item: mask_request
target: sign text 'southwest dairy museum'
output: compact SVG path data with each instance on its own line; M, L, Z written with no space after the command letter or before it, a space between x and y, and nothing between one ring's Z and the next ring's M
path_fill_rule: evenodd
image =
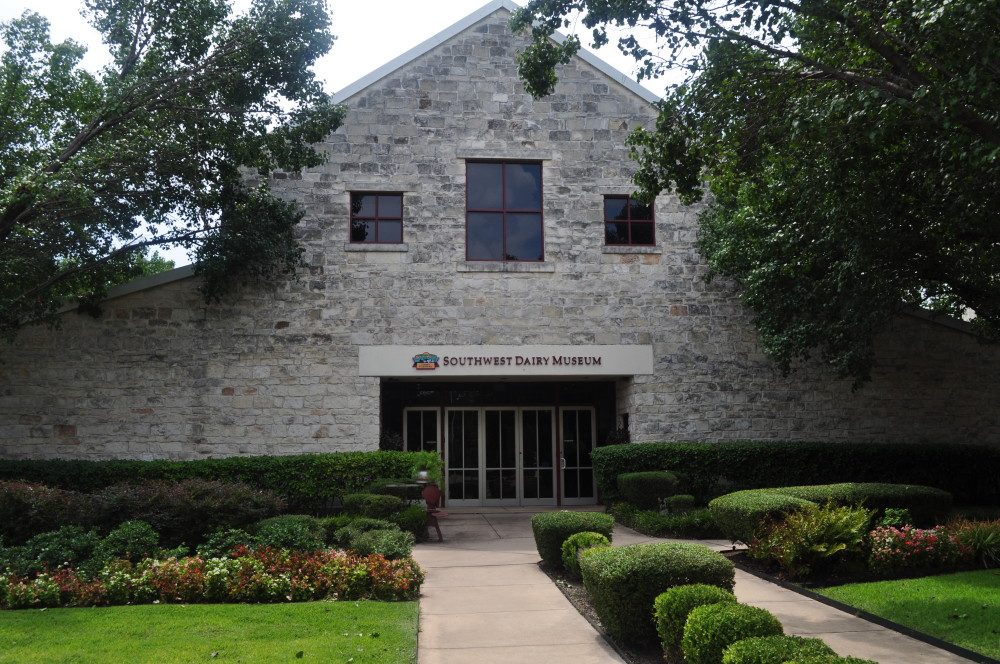
M348 110L344 125L319 145L328 162L298 174L274 173L269 186L304 209L299 231L306 265L297 278L245 286L225 303L206 305L189 266L114 290L98 318L66 312L59 330L31 326L0 351L0 455L7 457L170 458L377 449L380 445L437 451L446 463L446 496L451 505L585 504L596 500L590 452L627 431L632 441L765 439L971 442L1000 444L1000 350L980 344L958 324L905 313L878 342L873 380L858 391L817 360L784 377L764 355L735 285L712 279L696 247L699 211L663 194L650 206L634 199L626 137L635 127L655 125L657 97L586 52L563 66L553 95L534 101L517 76L516 54L528 41L507 28L513 4L496 0L335 95Z

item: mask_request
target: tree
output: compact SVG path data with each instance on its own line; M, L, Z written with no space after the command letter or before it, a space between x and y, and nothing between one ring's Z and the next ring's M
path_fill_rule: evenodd
M150 268L144 252L168 244L193 251L205 298L218 299L240 279L292 273L302 261L294 230L302 211L268 191L266 175L277 169L293 172L322 163L322 155L312 146L341 124L344 109L333 105L310 69L318 57L327 52L333 41L323 0L254 0L245 14L233 14L226 0L86 0L87 19L103 35L113 62L96 75L79 66L85 49L72 41L52 44L46 20L31 11L0 26L0 239L0 335L10 338L25 322L54 318L54 312L69 298L91 307L113 286Z
M764 348L787 373L799 360L814 354L859 385L871 376L873 341L895 314L913 305L957 317L974 310L974 326L985 340L1000 337L1000 116L1000 6L993 0L737 0L727 3L698 0L533 0L511 20L515 29L533 29L533 43L520 57L520 73L532 95L545 95L553 89L556 65L567 61L581 44L576 38L557 45L547 38L579 10L596 46L608 42L608 27L628 29L618 46L639 61L639 78L659 76L673 66L685 70L685 81L666 90L654 130L636 130L629 139L639 169L634 181L642 198L675 191L686 204L701 200L705 186L710 193L700 217L700 247L714 273L734 278L753 314ZM637 26L652 29L662 48L656 52L641 45L633 33Z

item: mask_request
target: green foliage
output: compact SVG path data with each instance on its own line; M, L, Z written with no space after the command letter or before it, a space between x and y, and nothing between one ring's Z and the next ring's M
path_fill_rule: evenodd
M670 512L680 512L694 509L697 504L695 496L688 494L680 494L669 496L660 500L659 509Z
M1000 567L1000 518L990 521L968 520L959 520L950 522L946 527L946 531L952 534L960 544L970 549L977 562L987 568L995 568Z
M668 471L640 471L620 474L617 478L618 492L624 500L642 509L658 509L661 499L666 498L675 494L679 483L676 475Z
M796 485L810 485L840 482L890 482L938 487L952 493L959 504L1000 504L1000 448L987 446L925 443L810 442L798 441L734 441L721 443L693 442L639 443L598 447L592 455L599 490L606 499L619 498L615 479L620 473L671 468L684 477L685 484L702 501L733 490ZM886 503L884 507L907 507L902 504Z
M638 61L640 78L657 76L672 68L685 72L685 82L667 89L655 130L637 129L630 139L640 199L671 191L687 204L701 198L703 181L712 195L700 219L700 247L714 273L736 281L753 316L763 348L785 372L812 357L859 384L871 376L874 339L889 330L896 313L915 306L959 318L970 309L977 313L973 325L987 338L996 339L1000 323L1000 246L996 242L996 201L1000 195L1000 82L994 41L976 38L993 30L998 20L993 0L950 3L886 0L873 12L867 6L823 1L806 3L674 1L532 0L512 18L512 28L532 31L533 43L519 58L519 71L532 95L548 94L555 86L555 67L580 49L579 40L545 46L543 42L577 11L597 47L608 41L608 27L626 29L617 46ZM652 50L640 45L634 34L647 29L658 37Z
M709 503L708 508L712 519L725 536L735 542L749 543L753 541L761 528L779 521L792 512L814 506L812 502L799 498L763 490L745 490L719 497Z
M107 561L121 559L135 563L144 558L155 558L159 550L159 536L149 523L139 520L130 520L122 523L108 533L102 540L96 549L94 557L102 561Z
M909 510L905 508L886 508L878 521L877 525L882 526L901 527L905 525L912 525L914 520Z
M195 252L207 299L216 299L239 280L291 274L302 261L294 230L302 211L274 196L266 186L271 172L293 173L323 163L323 154L312 147L341 124L345 109L333 105L312 68L333 44L324 2L320 0L254 0L241 15L219 0L146 3L135 0L94 0L87 5L86 17L111 51L112 64L95 74L79 66L86 50L75 42L51 43L48 21L31 11L0 25L0 82L4 91L0 127L0 336L10 337L25 321L53 317L63 300L75 297L90 308L112 287L152 267L144 252L150 247L176 245ZM247 182L246 174L258 174L259 181Z
M820 639L795 636L767 636L747 638L736 642L725 649L722 659L722 664L782 664L791 659L821 655L835 655L836 653Z
M688 509L666 514L651 510L639 510L627 503L617 503L607 510L618 522L645 535L656 537L716 538L721 536L720 530L714 522L708 509Z
M335 531L332 538L328 537L328 542L336 545L342 548L353 548L357 537L366 532L374 530L388 530L397 529L394 523L385 520L362 517L355 517L349 521L346 525Z
M416 483L410 478L383 478L375 481L364 488L364 493L392 495L407 501L417 501L421 499L422 486Z
M562 561L564 569L575 578L580 578L579 557L585 550L596 547L610 546L611 542L605 535L594 532L579 532L568 537L562 544Z
M427 512L424 507L417 505L410 505L390 516L389 520L395 524L399 529L412 534L417 541L421 541L427 538Z
M541 559L548 565L554 568L560 567L562 563L562 544L571 535L581 532L597 532L611 540L614 521L610 515L594 512L552 511L532 515L531 523L536 546Z
M313 551L324 548L326 536L323 524L315 517L307 515L282 515L259 521L254 528L256 545L303 551Z
M210 534L206 541L197 547L197 554L203 558L214 558L227 557L237 546L245 546L251 548L256 545L256 537L242 529L228 528L217 530Z
M724 651L731 645L746 638L782 635L784 630L777 618L765 609L736 603L717 603L695 608L689 614L681 641L681 650L687 664L721 664Z
M580 558L582 578L603 626L614 639L626 644L655 643L657 634L652 612L653 603L656 596L674 586L701 583L732 591L734 580L734 566L727 558L702 545L678 542L657 543L593 549Z
M391 560L395 560L407 557L411 554L415 539L411 533L394 529L378 529L365 531L354 537L350 548L359 555L365 555L380 554Z
M395 496L382 494L356 493L343 496L343 503L344 509L347 513L372 518L386 518L402 509L403 501Z
M22 546L4 549L0 556L0 560L12 574L19 576L28 576L65 567L76 567L92 559L102 540L95 530L87 530L78 526L64 526L56 530L35 535Z
M756 559L777 564L792 577L808 576L812 573L825 571L838 564L853 560L860 560L863 553L863 546L873 515L872 511L862 508L842 507L829 504L823 506L811 506L791 513L750 544L749 555Z
M0 538L9 544L20 544L37 534L54 530L64 525L89 525L94 523L94 516L99 510L99 503L92 497L72 491L62 490L39 484L17 481L0 481Z
M835 655L826 655L798 656L782 664L879 664L872 660L868 660L851 657L842 657Z
M126 481L177 480L194 478L243 483L278 494L287 500L291 509L300 512L316 511L329 508L332 502L346 494L360 491L376 479L413 476L418 465L434 466L440 472L442 461L438 454L431 452L376 451L372 452L343 452L282 456L242 456L184 461L155 460L151 461L123 460L100 461L64 460L0 460L0 479L23 480L42 483L52 487L88 492ZM4 497L0 492L0 516L2 518Z
M723 602L737 602L736 597L732 592L716 586L701 584L691 584L673 587L658 595L654 601L654 617L660 641L666 654L679 655L681 641L688 616L692 610L698 607Z

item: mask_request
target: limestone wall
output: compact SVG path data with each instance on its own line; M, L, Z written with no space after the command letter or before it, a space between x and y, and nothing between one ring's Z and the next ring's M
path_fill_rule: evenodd
M815 365L786 378L778 375L760 351L749 317L726 282L705 283L706 268L695 248L697 212L664 195L656 204L657 253L609 254L603 244L602 196L630 192L631 167L623 142L631 128L655 119L653 108L581 60L563 68L556 95L534 102L517 79L514 54L521 41L509 34L501 11L350 99L347 123L322 145L330 163L295 177L277 173L273 186L307 210L301 230L308 265L299 280L246 288L226 306L207 306L198 298L196 279L186 279L109 301L101 319L66 313L61 330L30 328L0 354L0 455L8 457L192 457L375 448L378 438L379 381L357 376L358 346L373 344L653 344L657 374L619 384L618 410L630 414L633 440L738 438L927 440L1000 443L999 351L953 329L915 318L900 319L881 341L875 381L858 392ZM499 272L465 262L465 163L466 158L542 158L546 263ZM404 191L404 246L390 251L348 251L349 192L353 190Z

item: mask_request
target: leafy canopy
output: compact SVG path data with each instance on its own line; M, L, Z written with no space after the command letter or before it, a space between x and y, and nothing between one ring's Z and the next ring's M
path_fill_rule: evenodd
M322 163L322 156L312 146L341 124L344 110L333 105L310 68L333 44L324 0L254 0L245 14L235 15L226 0L86 0L86 16L103 37L113 62L96 74L79 66L85 49L72 41L52 43L46 19L30 11L0 26L0 333L9 338L25 322L49 318L68 297L93 305L111 286L163 265L150 265L145 252L155 246L176 245L193 251L206 298L219 299L238 277L263 277L292 272L302 260L294 229L302 213L267 190L265 175L276 169L295 171Z
M1000 61L1000 5L991 0L738 0L533 0L511 20L515 29L532 29L534 43L518 57L526 88L536 97L553 91L556 64L566 62L581 45L576 38L557 45L547 37L580 11L597 47L609 41L609 29L625 31L617 46L638 61L639 79L660 76L672 67L685 71L685 81L667 89L653 130L636 129L629 141L639 168L634 180L642 198L675 191L686 204L701 200L706 186L710 194L701 217L700 247L714 273L734 278L754 315L764 348L787 373L797 361L815 354L857 385L871 376L873 341L895 314L913 305L958 317L974 310L974 326L988 340L1000 336ZM639 27L657 35L657 50L644 48L635 36Z

